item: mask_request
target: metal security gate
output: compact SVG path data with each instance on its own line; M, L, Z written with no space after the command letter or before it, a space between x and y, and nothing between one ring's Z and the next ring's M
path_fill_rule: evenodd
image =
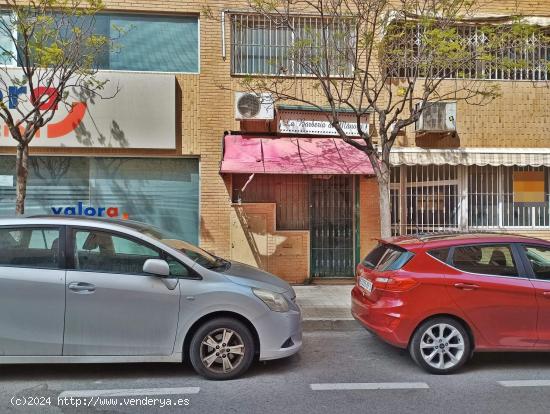
M319 177L313 176L311 182L310 212L311 250L311 276L316 277L352 277L354 272L354 176L323 176Z

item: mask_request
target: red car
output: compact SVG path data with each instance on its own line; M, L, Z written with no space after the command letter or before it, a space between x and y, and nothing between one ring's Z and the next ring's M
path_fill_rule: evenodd
M431 373L446 374L458 370L475 352L496 351L550 351L550 242L534 238L505 234L480 234L436 234L421 236L405 236L382 241L357 267L356 284L352 291L352 314L362 325L385 341L401 348L407 348L416 363Z

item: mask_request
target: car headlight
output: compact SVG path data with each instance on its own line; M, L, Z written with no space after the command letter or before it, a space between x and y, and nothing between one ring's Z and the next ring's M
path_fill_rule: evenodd
M279 312L287 312L289 309L289 305L285 297L281 294L267 290L255 288L252 288L253 293L269 307L272 311Z

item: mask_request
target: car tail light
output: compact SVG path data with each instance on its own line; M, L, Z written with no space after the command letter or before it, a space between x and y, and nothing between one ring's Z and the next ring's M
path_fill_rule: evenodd
M417 286L419 282L413 278L409 277L395 276L390 277L376 277L374 281L374 286L381 290L392 292L404 292L412 289Z

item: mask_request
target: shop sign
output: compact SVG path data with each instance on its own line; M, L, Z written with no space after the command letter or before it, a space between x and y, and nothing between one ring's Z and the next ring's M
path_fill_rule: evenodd
M176 149L176 115L175 76L166 74L111 72L99 72L95 77L100 81L106 81L104 88L98 93L102 96L90 96L79 89L70 88L69 93L68 104L59 104L52 120L38 131L30 145L40 147L121 148L135 148ZM2 81L7 84L9 97L7 103L15 119L21 116L17 108L26 114L31 107L30 100L31 94L28 85L10 85L10 80L2 74ZM34 89L35 95L41 97L45 95L49 98L42 106L42 110L51 109L56 92L55 88L48 88L39 86ZM16 142L10 135L7 126L0 123L0 146L15 146ZM23 73L17 69L10 70L10 76L21 78Z
M278 129L280 133L304 135L338 136L339 134L328 119L326 113L309 111L288 111L280 110L278 115L279 119L278 124ZM357 129L357 119L355 115L346 113L339 115L340 124L345 133L349 136L359 136ZM369 129L368 120L368 116L365 116L361 123L361 129L368 133Z
M52 215L76 216L99 217L103 217L128 219L130 215L126 212L121 212L120 208L115 206L97 207L90 206L86 206L83 202L79 201L76 205L64 207L65 206L55 207L51 207Z

